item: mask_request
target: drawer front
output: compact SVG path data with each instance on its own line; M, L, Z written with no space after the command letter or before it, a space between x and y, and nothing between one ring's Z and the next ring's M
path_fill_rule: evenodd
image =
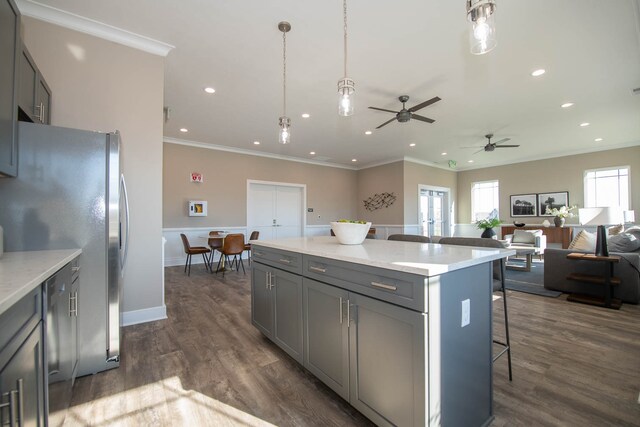
M302 254L270 248L262 247L254 244L252 247L252 260L296 274L302 274Z
M4 348L11 340L22 332L26 331L25 338L42 318L42 298L41 287L39 286L33 290L1 315L0 320L0 349Z
M428 306L426 288L428 278L421 276L363 265L344 262L325 258L305 255L303 259L303 275L307 277L381 300L422 312L426 312Z

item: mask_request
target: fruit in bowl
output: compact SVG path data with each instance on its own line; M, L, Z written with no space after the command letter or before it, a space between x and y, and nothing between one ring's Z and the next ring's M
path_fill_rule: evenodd
M341 220L330 223L332 230L340 244L349 245L355 245L360 244L364 241L371 226L371 222L348 220Z

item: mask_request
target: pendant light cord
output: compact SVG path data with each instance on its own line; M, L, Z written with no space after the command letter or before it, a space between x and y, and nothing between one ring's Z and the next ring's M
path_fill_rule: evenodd
M283 116L286 116L286 32L283 32Z
M346 79L347 75L347 0L343 0L343 6L344 28L344 76Z

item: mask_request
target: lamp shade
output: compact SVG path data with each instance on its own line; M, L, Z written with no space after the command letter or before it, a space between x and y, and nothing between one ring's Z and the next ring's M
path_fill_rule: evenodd
M595 208L583 208L579 209L579 219L581 224L594 226L601 225L608 225L623 224L623 210L619 207L597 207Z

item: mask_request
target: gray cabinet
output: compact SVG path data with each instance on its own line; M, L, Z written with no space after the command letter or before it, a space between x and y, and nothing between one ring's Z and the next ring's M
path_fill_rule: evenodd
M0 425L44 426L46 417L44 390L45 373L43 360L42 309L42 294L39 286L11 307L0 316L0 381Z
M20 47L20 14L13 0L0 0L0 175L17 176L18 145L17 134L17 84L18 62Z
M303 351L302 320L302 277L279 269L260 264L254 260L252 274L252 323L264 334L271 339L298 362L302 363Z
M28 121L43 124L50 124L51 98L51 91L42 74L24 44L22 43L19 63L18 118L23 121Z
M423 425L425 421L425 373L424 358L426 318L423 314L305 278L303 282L304 298L305 344L305 367L362 413L379 425Z
M71 398L73 384L77 368L78 355L77 330L78 294L79 288L78 259L75 259L60 270L44 283L47 290L47 338L48 392L48 402L49 426L58 426L63 425Z

